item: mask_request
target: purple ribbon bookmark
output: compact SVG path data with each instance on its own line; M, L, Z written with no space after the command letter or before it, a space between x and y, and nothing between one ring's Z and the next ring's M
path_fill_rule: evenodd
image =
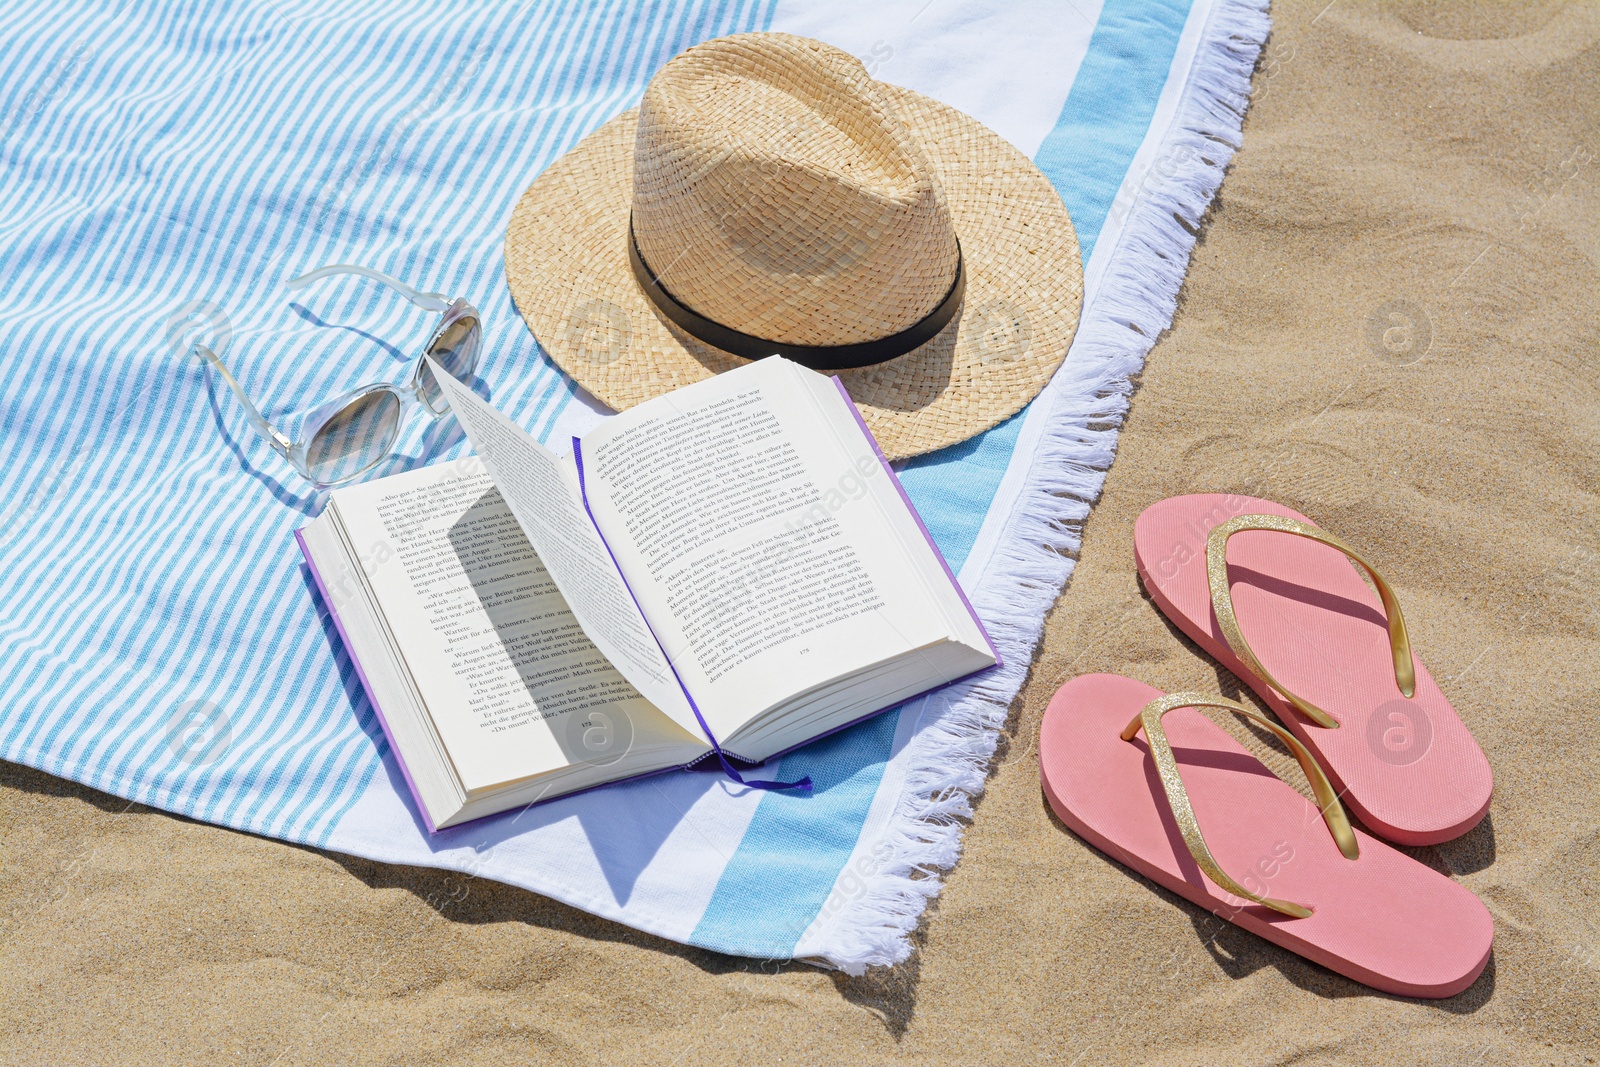
M768 780L746 780L728 758L711 730L668 653L645 615L609 544L594 518L587 495L583 460L580 440L575 435L572 439L574 460L580 485L580 496L591 523L646 626L659 648L725 774L736 783L749 788L763 790L796 790L812 793L813 784L809 774L791 783Z

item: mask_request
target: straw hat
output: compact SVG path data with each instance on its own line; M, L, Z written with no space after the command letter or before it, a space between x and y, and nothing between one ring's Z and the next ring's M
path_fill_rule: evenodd
M640 106L611 120L545 171L523 194L508 225L505 256L509 286L520 313L552 359L600 400L619 410L775 351L841 378L887 456L903 458L959 442L1008 418L1038 393L1064 358L1076 327L1082 296L1082 267L1074 228L1059 195L1029 159L978 121L926 97L870 78L859 60L818 40L757 32L707 41L675 57L651 80Z

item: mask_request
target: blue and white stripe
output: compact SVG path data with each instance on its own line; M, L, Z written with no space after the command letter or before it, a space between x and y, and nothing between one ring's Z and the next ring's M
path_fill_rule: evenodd
M223 356L271 414L298 411L362 382L399 377L429 318L373 286L327 281L289 301L282 280L331 261L373 265L424 287L470 296L485 312L487 380L500 383L495 400L546 433L573 393L541 357L509 301L499 255L505 220L521 187L561 152L635 98L662 62L695 40L764 25L770 3L704 2L648 11L623 3L533 7L327 4L144 4L18 13L0 86L7 177L0 195L0 278L4 279L0 477L3 597L0 601L0 754L145 803L257 832L320 843L381 762L381 742L347 660L309 594L290 533L320 506L246 426L233 400L182 354L191 333L227 342ZM232 739L211 761L195 761L174 711L192 700L214 702ZM415 425L401 443L401 467L463 452L453 427Z
M541 437L556 438L597 418L539 352L508 298L500 254L505 221L525 184L590 130L637 99L651 74L677 51L711 36L768 27L818 35L864 57L876 74L964 107L1034 154L1076 217L1091 281L1142 263L1117 250L1128 217L1111 206L1140 191L1144 160L1168 143L1206 42L1233 33L1211 14L1241 0L1074 0L1064 5L901 0L881 4L742 2L500 4L190 3L16 9L0 83L0 733L0 755L130 799L228 826L393 861L444 865L515 883L678 940L759 956L816 955L848 967L879 958L821 920L848 885L843 915L876 900L869 867L929 767L913 765L932 713L923 708L889 715L787 758L780 773L811 773L822 786L810 800L739 792L710 775L680 774L588 794L430 838L417 823L375 720L291 538L323 503L252 433L228 392L185 355L188 340L209 339L272 419L283 420L357 384L401 377L432 318L373 285L330 279L288 298L283 280L327 263L355 262L476 303L485 314L485 377L496 403ZM998 566L1053 410L1043 403L974 441L912 465L905 483L974 599L1002 603L1021 577ZM452 458L467 450L451 421L408 426L390 470ZM1070 462L1103 471L1112 445L1087 438ZM1069 368L1085 348L1092 301Z

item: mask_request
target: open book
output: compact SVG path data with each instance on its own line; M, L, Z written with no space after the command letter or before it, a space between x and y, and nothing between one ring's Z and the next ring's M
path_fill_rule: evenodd
M998 661L992 645L839 381L774 356L675 391L609 418L574 442L572 457L556 456L443 370L436 373L478 456L334 490L323 513L296 536L431 830L613 781L690 764L717 752L751 766Z

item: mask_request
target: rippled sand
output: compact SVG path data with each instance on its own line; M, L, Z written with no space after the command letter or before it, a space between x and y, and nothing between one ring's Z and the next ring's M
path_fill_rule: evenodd
M1353 1063L1481 1065L1596 1062L1600 1055L1600 506L1600 16L1595 8L1536 3L1388 4L1280 4L1240 153L1197 250L1174 328L1153 350L1075 578L1056 611L960 864L924 927L921 952L904 968L858 980L682 949L505 886L318 853L157 814L13 765L0 765L0 1061L9 1064L743 1063ZM1489 821L1457 842L1413 852L1482 895L1498 923L1494 961L1474 987L1450 1001L1426 1004L1377 995L1218 921L1106 860L1055 822L1040 796L1033 738L1054 687L1076 673L1115 670L1166 688L1238 689L1144 600L1133 570L1132 521L1144 506L1171 493L1241 488L1283 501L1366 549L1399 590L1416 647L1492 760L1498 787Z

